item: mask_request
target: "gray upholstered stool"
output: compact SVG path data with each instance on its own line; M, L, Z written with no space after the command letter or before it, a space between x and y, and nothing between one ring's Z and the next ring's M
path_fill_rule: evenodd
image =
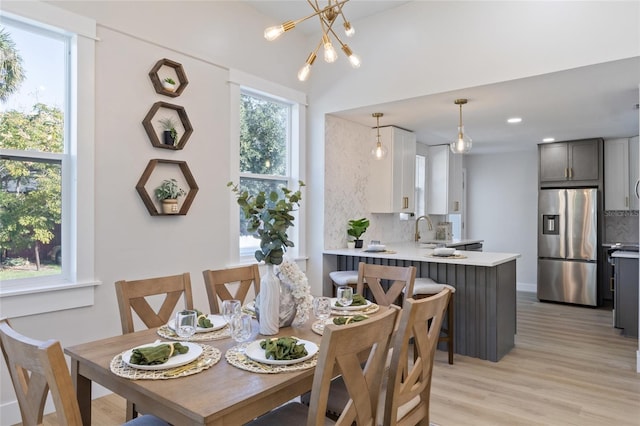
M453 365L454 341L454 303L455 287L451 286L451 285L438 283L430 278L415 278L413 295L415 299L425 298L436 294L440 292L445 288L450 289L451 293L447 308L447 326L441 328L441 337L439 338L439 342L446 342L448 349L448 363Z
M333 282L333 294L335 298L337 292L337 288L341 286L351 286L355 295L358 278L358 270L350 270L348 271L334 271L329 273L330 277Z

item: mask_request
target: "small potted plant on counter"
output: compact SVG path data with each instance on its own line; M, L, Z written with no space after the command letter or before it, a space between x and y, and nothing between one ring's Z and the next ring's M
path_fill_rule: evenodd
M162 81L162 85L164 89L170 92L175 92L176 88L176 82L172 78L168 77Z
M370 224L369 220L365 218L360 219L353 219L348 221L348 225L349 227L347 231L348 235L355 239L355 248L363 248L363 240L360 238L367 229Z
M178 198L186 194L184 190L178 186L176 179L165 179L155 190L156 197L162 204L162 210L164 214L176 214L179 212L178 207Z
M178 143L178 134L176 128L177 124L172 117L169 117L158 120L163 127L164 131L163 141L165 145L169 145L174 146Z

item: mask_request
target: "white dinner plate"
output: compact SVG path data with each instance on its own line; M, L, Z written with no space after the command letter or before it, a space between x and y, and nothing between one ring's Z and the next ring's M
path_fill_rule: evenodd
M373 303L368 300L366 300L366 304L364 305L350 306L337 306L336 304L338 300L337 298L331 298L331 306L333 310L342 311L358 311L367 309Z
M196 333L204 333L213 331L218 330L226 326L227 324L226 320L224 319L222 315L212 314L207 315L208 319L212 322L213 327L209 328L197 327L196 329ZM171 319L167 324L168 328L175 332L175 319Z
M264 364L283 365L289 365L299 363L311 358L318 352L318 347L315 343L300 339L297 342L304 344L308 354L306 356L292 360L279 360L267 359L265 355L265 350L261 348L260 343L264 339L260 339L250 343L246 348L245 351L246 356L253 360Z
M185 365L197 359L202 354L203 349L199 344L188 342L179 342L184 346L188 346L190 350L186 353L177 355L170 357L168 361L163 364L151 365L140 365L131 363L130 359L134 349L144 347L150 347L162 344L168 344L171 342L163 342L159 343L152 343L136 347L127 351L122 354L122 359L128 366L142 370L164 370Z

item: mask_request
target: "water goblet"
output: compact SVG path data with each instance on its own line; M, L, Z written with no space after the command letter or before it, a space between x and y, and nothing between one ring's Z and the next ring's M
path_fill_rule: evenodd
M313 312L315 317L319 319L320 329L324 329L325 324L325 320L329 318L331 314L331 299L328 297L319 297L315 297L313 301Z
M184 310L177 312L175 322L175 333L181 338L187 341L195 334L197 323L197 312L194 310Z
M238 300L233 299L229 300L224 300L222 303L222 315L227 323L230 324L232 317L241 313L241 302Z
M337 299L338 303L344 307L350 306L352 304L353 296L353 289L349 286L340 286L337 290Z
M229 323L232 337L239 344L238 348L238 352L243 353L245 352L245 345L241 345L250 339L253 331L252 326L252 317L249 315L240 313L232 316Z

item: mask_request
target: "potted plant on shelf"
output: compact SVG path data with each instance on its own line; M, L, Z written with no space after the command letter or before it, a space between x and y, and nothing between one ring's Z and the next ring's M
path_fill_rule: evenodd
M176 128L177 124L173 118L169 117L158 120L162 126L164 130L164 135L163 140L164 144L174 146L178 143L178 134Z
M164 89L170 92L175 92L176 88L176 82L172 78L168 77L162 81L162 85Z
M155 190L156 197L162 204L162 210L164 214L176 214L179 212L178 207L178 198L186 194L184 190L178 186L176 179L165 179Z
M360 238L367 229L370 224L369 220L365 218L360 219L353 219L348 221L348 228L347 232L349 236L354 237L355 241L355 248L363 248L363 240Z
M260 293L256 298L256 312L259 318L260 328L260 334L267 335L272 335L277 333L282 323L281 310L281 283L274 270L274 266L283 264L283 257L287 247L293 247L294 243L289 238L287 234L288 227L294 226L295 217L291 214L298 208L302 198L300 189L305 184L300 180L298 190L294 191L284 187L268 192L262 191L252 194L247 189L241 189L238 184L231 182L227 184L236 195L238 205L245 220L246 230L256 238L260 240L260 248L254 252L254 256L258 262L264 261L267 266L267 273L261 276ZM300 286L290 290L294 293L302 292ZM305 281L296 279L298 283Z

